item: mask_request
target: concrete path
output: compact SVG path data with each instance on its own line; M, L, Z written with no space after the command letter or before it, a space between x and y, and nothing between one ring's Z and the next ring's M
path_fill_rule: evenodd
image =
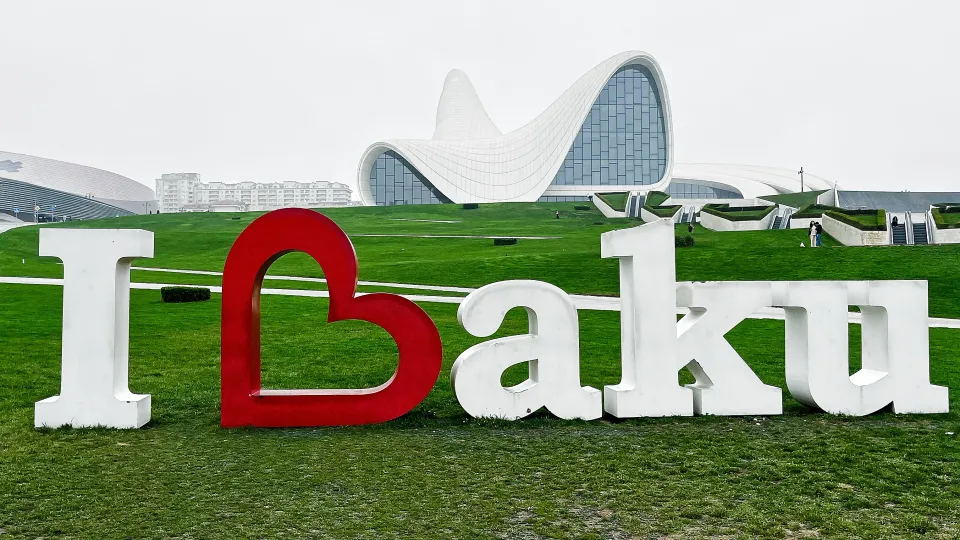
M396 221L426 222L427 223L438 223L453 224L460 223L463 221L455 220L436 220L420 219L398 218L391 218L391 220Z
M577 310L620 311L619 297L571 295ZM260 293L266 295L275 295L325 298L329 296L328 291L287 289L277 289L263 288ZM20 277L0 277L0 283L38 285L51 285L62 286L63 279ZM399 295L414 302L460 304L465 297L453 296ZM782 308L763 308L750 315L750 319L764 319L783 320L785 315ZM943 328L960 329L960 319L929 318L929 326L933 328ZM131 283L131 289L156 290L166 286L190 286L183 284ZM862 317L860 313L850 312L848 318L849 324L861 324ZM208 288L214 293L222 293L222 288L218 286L196 285ZM404 288L426 288L429 286L414 286L398 284L391 285L400 285ZM687 314L686 308L677 308L677 314ZM369 293L358 292L356 296L362 296ZM315 278L298 278L302 279L317 279ZM190 271L196 273L202 271Z
M493 236L471 235L431 235L409 234L349 234L348 236L352 238L357 237L395 237L418 238L441 238L464 239L512 239L535 240L553 240L562 239L562 237L552 236L540 237L542 236Z
M358 285L391 288L448 292L470 293L476 289L460 287L409 284L382 282L362 281L358 281ZM218 276L223 276L222 272L208 271L170 269L143 267L132 267L132 270L199 275ZM265 275L264 280L291 281L295 281L315 283L326 283L327 280L323 278L316 278L292 276L272 275Z
M0 221L0 234L13 229L25 226L29 226L36 225L35 223L13 222Z

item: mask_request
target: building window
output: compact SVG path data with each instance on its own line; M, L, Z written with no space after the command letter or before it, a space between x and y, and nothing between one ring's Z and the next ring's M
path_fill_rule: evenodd
M718 188L687 182L671 181L666 191L671 197L681 199L743 199L742 194L735 191Z
M590 200L590 196L542 196L536 202L584 202Z
M393 151L387 151L380 155L370 173L370 187L377 205L382 206L409 204L427 204L448 203L452 202L431 185L428 180L405 159Z
M630 65L619 69L600 92L552 183L558 185L649 185L659 182L665 173L667 160L667 137L660 99L651 74L646 68L638 65Z

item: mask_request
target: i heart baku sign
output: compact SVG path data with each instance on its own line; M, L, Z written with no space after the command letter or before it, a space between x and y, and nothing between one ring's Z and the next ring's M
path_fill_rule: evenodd
M619 259L620 289L621 383L598 389L581 385L578 313L573 299L559 288L544 282L525 280L495 282L473 292L461 302L457 317L465 331L480 338L495 334L510 309L524 307L529 319L528 333L485 341L462 352L451 367L451 383L457 400L469 415L517 420L543 408L559 418L592 420L607 414L619 418L706 415L781 415L783 390L763 383L723 336L759 308L778 307L785 312L785 371L788 390L798 402L833 414L864 415L889 407L896 413L948 413L948 389L930 384L927 285L924 281L886 281L676 282L672 220L662 220L601 235L601 257ZM226 259L222 289L221 422L224 427L295 427L369 424L389 421L414 409L432 390L442 367L442 342L434 322L416 304L400 296L382 293L356 295L358 262L350 239L333 221L311 210L283 209L261 216L241 233ZM153 256L153 233L141 230L40 229L40 255L59 257L64 265L62 374L60 394L36 403L35 426L138 428L150 420L151 395L133 394L128 388L130 266L133 258ZM260 336L260 292L265 273L276 258L293 251L305 252L321 264L329 289L329 322L354 319L381 326L396 342L400 355L395 373L387 382L374 388L274 390L261 388ZM862 369L849 375L848 326L850 305L860 308L862 329ZM529 379L514 387L501 386L502 371L521 362L529 364ZM677 372L685 367L695 376L694 384L679 385Z

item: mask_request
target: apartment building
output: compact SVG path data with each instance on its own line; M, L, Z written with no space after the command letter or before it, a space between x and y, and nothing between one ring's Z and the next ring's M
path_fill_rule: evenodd
M351 206L351 189L345 184L323 181L305 183L292 181L263 183L255 182L225 183L219 182L203 183L197 173L169 173L156 180L156 188L160 211L166 213L197 210L205 207L214 211L218 209L241 208L248 211L266 211L289 207L313 208Z

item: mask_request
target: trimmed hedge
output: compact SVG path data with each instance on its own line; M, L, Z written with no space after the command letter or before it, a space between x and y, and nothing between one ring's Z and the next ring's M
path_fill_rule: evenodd
M737 207L730 207L729 204L706 204L701 208L701 212L705 212L729 221L757 221L762 219L774 211L776 207L775 205L765 206Z
M675 247L679 248L682 247L691 247L695 245L695 238L691 235L685 235L683 236L675 236Z
M480 208L478 203L466 203L462 205L462 209L467 210L476 209Z
M644 203L645 206L654 207L658 207L664 202L670 198L670 195L666 193L658 191L650 191L646 196Z
M194 287L172 286L174 287L163 287L160 289L162 301L166 303L176 303L189 302L208 301L211 297L210 288Z
M820 218L826 211L833 210L840 210L842 209L826 205L812 204L804 207L792 215L793 218L805 219L810 218Z
M644 205L644 209L652 213L656 216L662 218L672 218L682 207L681 205L665 206L661 206L653 207Z
M574 209L578 211L589 211L593 209L590 206L576 205L575 204Z
M887 227L885 210L828 210L823 214L860 230L869 231L886 231Z
M518 242L516 238L495 238L493 243L496 246L514 245Z
M937 229L960 229L960 219L955 219L954 214L960 214L960 206L936 205L931 210L932 217ZM946 214L950 217L949 221L944 215Z

